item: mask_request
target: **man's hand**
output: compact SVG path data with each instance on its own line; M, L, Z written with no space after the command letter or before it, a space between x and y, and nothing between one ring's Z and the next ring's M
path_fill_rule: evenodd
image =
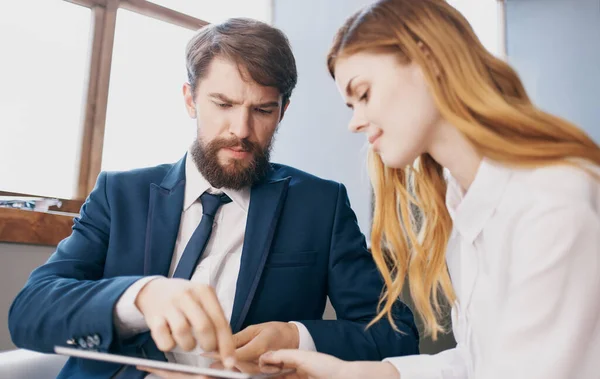
M231 329L213 289L205 285L199 285L183 279L176 279L158 278L147 283L138 294L135 304L143 315L150 329L153 340L161 351L171 351L176 345L188 352L195 348L197 344L206 352L218 351L221 358L226 367L233 367L235 363L235 347Z
M288 349L297 349L299 346L299 332L297 327L293 323L275 322L268 322L266 323L250 326L233 336L236 348L236 358L241 361L257 361L260 356L264 353L271 350Z

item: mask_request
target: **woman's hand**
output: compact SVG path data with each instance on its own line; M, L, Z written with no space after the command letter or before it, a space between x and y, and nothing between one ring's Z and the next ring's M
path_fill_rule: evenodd
M297 373L287 378L329 379L361 379L369 377L384 379L400 379L400 375L392 364L384 362L347 362L325 354L298 350L281 350L265 353L260 359L261 364L275 365L280 367L289 368L295 368Z

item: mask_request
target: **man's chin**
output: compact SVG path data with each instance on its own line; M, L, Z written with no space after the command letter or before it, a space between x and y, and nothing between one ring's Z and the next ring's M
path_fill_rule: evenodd
M242 167L246 168L250 165L253 158L250 154L248 157L237 158L239 157L234 157L223 154L219 154L219 163L222 168L226 169L237 167Z
M221 159L219 161L221 169L225 172L232 174L240 172L248 168L250 164L250 160L244 159L226 158L225 160Z

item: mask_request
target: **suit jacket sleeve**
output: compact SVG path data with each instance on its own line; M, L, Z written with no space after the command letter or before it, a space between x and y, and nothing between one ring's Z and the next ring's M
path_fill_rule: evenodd
M332 230L329 264L328 294L337 314L337 320L307 320L301 321L309 331L319 352L330 354L346 360L379 360L387 357L414 354L418 354L418 332L414 322L412 313L408 307L399 301L394 308L394 320L401 333L396 332L385 318L366 330L367 324L376 317L378 303L383 287L383 282L370 253L366 247L365 239L359 228L356 217L351 208L345 187L339 184L338 193Z
M110 208L106 193L107 181L109 177L106 173L101 173L94 189L82 207L79 218L75 218L72 235L60 242L56 251L45 264L33 271L24 287L17 296L9 310L9 329L14 343L19 347L44 352L52 352L55 345L65 345L68 339L87 341L88 347L103 350L109 350L119 343L113 320L113 309L120 295L141 276L103 278L104 266L106 258L111 223L110 216Z

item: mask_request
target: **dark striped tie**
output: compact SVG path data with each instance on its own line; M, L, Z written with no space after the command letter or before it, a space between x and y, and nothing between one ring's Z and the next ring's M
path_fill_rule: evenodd
M214 218L220 206L228 203L232 201L227 195L223 194L215 195L205 192L200 197L203 209L203 215L200 223L194 232L187 245L172 277L177 278L190 279L206 246L211 234ZM148 331L139 337L143 341L143 349L147 358L161 361L165 360L164 354L157 348ZM115 376L119 378L143 378L147 373L136 370L134 366L126 366Z
M223 194L216 195L205 192L200 197L203 215L200 223L192 235L186 247L173 275L173 278L191 279L199 260L203 253L211 234L215 216L220 206L232 201L227 195Z

